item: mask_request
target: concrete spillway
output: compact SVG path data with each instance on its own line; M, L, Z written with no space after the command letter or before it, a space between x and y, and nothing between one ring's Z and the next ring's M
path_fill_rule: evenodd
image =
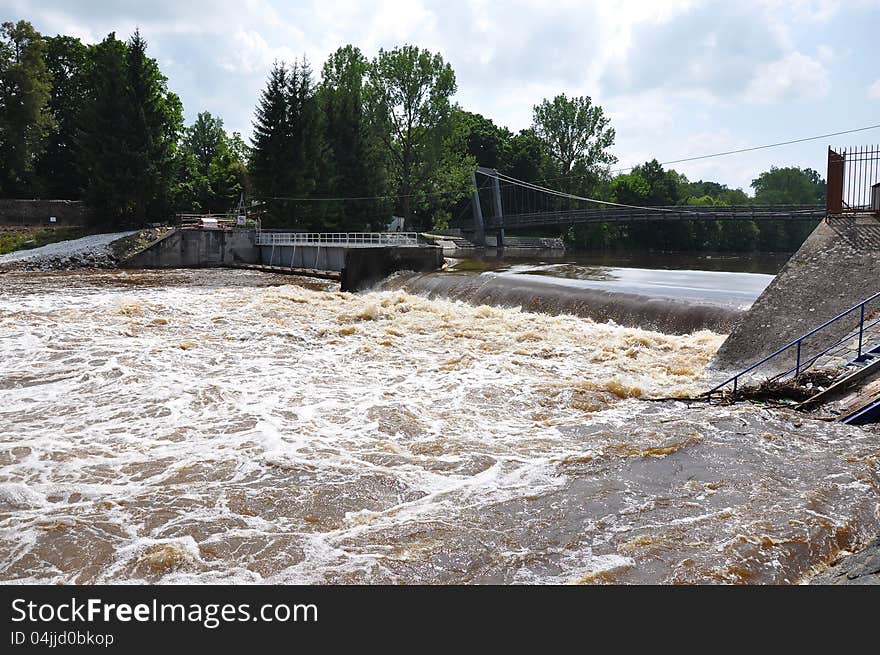
M880 219L870 215L844 217L830 217L819 225L747 312L739 320L711 363L714 369L730 371L744 368L862 301L880 289ZM858 311L846 320L842 320L803 343L804 356L820 351L822 346L842 338L859 325L859 315ZM787 356L780 356L770 363L775 370L781 371L794 365L795 349ZM869 316L880 310L880 306L866 308Z

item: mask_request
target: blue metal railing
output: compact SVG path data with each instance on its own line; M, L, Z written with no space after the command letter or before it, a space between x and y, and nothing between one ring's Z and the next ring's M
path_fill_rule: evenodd
M796 362L795 366L772 377L770 381L778 380L793 373L795 377L808 368L818 359L840 345L849 341L855 336L850 332L843 338L835 342L820 352L806 359L802 358L802 347L804 340L857 311L859 312L858 347L857 359L863 355L864 333L866 329L880 323L880 318L865 326L865 308L868 303L880 297L880 291L808 332L716 386L701 395L711 400L712 396L731 384L733 385L731 398L735 400L740 378L750 373L767 362L796 347Z

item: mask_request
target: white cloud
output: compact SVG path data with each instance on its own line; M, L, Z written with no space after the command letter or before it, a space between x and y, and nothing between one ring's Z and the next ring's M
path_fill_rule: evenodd
M761 65L746 89L745 97L748 101L758 104L776 103L786 101L819 99L825 97L831 88L828 72L823 64L799 52L794 52L770 63Z
M228 71L248 75L265 74L276 60L283 61L291 61L296 58L296 54L287 47L271 47L259 32L252 30L238 30L233 36L231 44L222 51L221 58L223 68Z
M317 76L329 53L348 42L361 48L366 56L406 43L439 51L455 70L458 83L457 103L515 131L530 126L533 105L557 94L588 95L610 115L618 136L614 151L623 166L655 157L662 160L822 133L875 122L877 102L835 103L830 85L880 101L880 84L873 61L864 55L875 44L872 26L880 23L880 0L851 0L845 4L821 0L615 0L559 0L548 5L545 0L331 0L164 0L140 1L0 0L9 19L27 18L44 34L69 33L94 43L112 30L124 40L138 25L152 55L169 78L169 88L182 96L188 121L204 109L224 118L227 128L249 134L254 108L273 62L307 56ZM822 157L824 144L805 144L802 151L767 151L766 158L737 156L676 167L690 175L746 186L766 162L795 162L796 152L804 153L801 163L816 167L810 156ZM845 42L830 40L832 34L847 34ZM809 100L809 113L797 108Z

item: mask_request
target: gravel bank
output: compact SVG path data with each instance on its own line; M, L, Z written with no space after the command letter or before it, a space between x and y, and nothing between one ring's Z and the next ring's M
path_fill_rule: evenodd
M69 270L79 268L104 268L116 266L116 259L111 244L121 238L134 234L133 231L115 233L92 235L73 240L63 241L32 249L16 251L0 256L0 270Z

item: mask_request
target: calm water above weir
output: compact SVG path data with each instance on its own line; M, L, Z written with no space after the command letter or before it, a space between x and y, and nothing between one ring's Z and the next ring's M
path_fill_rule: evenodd
M479 258L465 258L453 261L451 272L474 273L511 277L526 275L539 282L576 288L596 289L654 297L671 298L743 309L747 308L766 287L788 259L789 254L723 254L696 255L687 253L588 254L546 252L542 258L525 254L490 255Z
M708 329L677 335L559 315L433 299L394 289L343 295L327 284L251 272L202 270L153 272L7 273L0 283L0 580L32 582L487 582L510 583L794 582L841 549L864 543L875 534L880 484L877 434L856 428L810 421L792 412L753 407L710 408L699 402L645 400L697 394L706 388L703 367L725 337Z

